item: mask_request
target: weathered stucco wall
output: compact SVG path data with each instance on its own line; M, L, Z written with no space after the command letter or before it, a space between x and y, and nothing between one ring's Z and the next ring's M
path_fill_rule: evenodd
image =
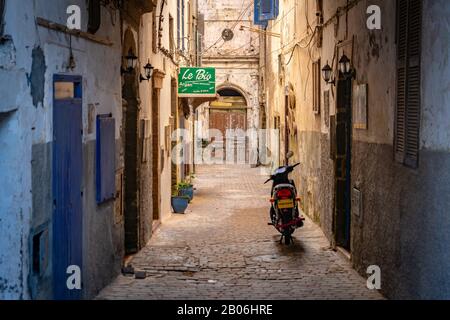
M10 92L8 104L19 108L15 113L1 116L2 120L1 140L5 145L1 155L3 181L10 181L1 197L0 219L5 220L1 227L6 228L2 243L0 272L5 279L0 290L0 298L51 298L51 259L57 259L51 255L52 242L50 234L47 256L47 268L42 279L36 279L32 273L30 260L31 250L30 241L34 231L43 229L51 231L52 202L51 189L51 162L53 87L53 75L63 73L83 76L83 158L84 162L83 181L83 266L82 271L84 297L91 297L114 276L120 271L123 243L123 225L114 224L114 207L111 203L101 207L96 206L95 197L95 114L111 113L116 120L116 139L119 139L119 126L121 122L121 88L119 70L121 58L120 22L117 13L114 26L109 11L102 7L102 25L96 36L109 38L115 45L110 47L73 37L71 42L76 65L73 70L67 69L70 52L70 36L36 26L34 17L41 17L65 25L67 18L66 10L69 5L78 4L82 10L82 29L86 31L87 17L85 1L60 1L51 4L42 2L38 5L21 0L7 6L5 34L11 36L10 49L4 54L4 46L0 43L1 58L0 73L1 89ZM89 104L95 106L93 111L88 109ZM111 77L111 67L117 76Z
M447 17L450 9L448 2L423 1L422 50L422 91L421 144L419 168L413 171L393 161L393 144L395 117L395 56L395 4L388 1L379 1L383 14L383 31L370 33L359 47L362 52L358 54L361 64L358 80L369 83L369 131L353 130L352 185L360 189L363 195L363 214L361 219L352 214L352 253L354 265L363 274L368 266L376 263L383 269L383 290L389 297L404 298L449 298L450 278L446 271L450 263L447 252L449 218L447 214L450 203L448 196L449 177L448 173L449 153L448 125L442 122L448 111L448 59L444 58L449 46L447 41L449 25ZM364 47L371 55L369 60L364 59Z
M309 50L302 39L309 40L307 22L311 25L310 35L316 24L316 1L280 1L280 18L269 23L269 31L281 33L281 38L268 37L265 49L265 94L269 128L274 128L274 116L280 116L282 134L284 130L284 87L292 83L296 98L295 122L298 131L290 145L295 153L294 160L302 163L296 177L305 211L320 224L331 243L334 243L334 162L330 157L330 126L322 109L318 116L312 111L312 62L321 58L321 68L327 63L332 64L336 43L354 38L353 55L350 44L342 48L352 60L357 73L353 84L368 84L368 130L352 129L352 187L358 188L362 194L362 214L358 217L352 211L351 242L352 263L363 276L368 266L379 265L382 271L382 291L390 298L449 298L450 280L447 270L450 263L447 253L449 219L447 214L450 204L448 188L450 184L448 171L449 161L448 111L449 65L448 59L449 43L449 16L450 5L447 1L423 1L422 80L421 148L419 170L409 169L395 162L393 149L396 101L396 1L361 1L348 12L326 26L323 31L323 46L318 49L313 39ZM379 5L382 13L382 29L370 31L366 26L367 17L366 10L369 5ZM324 106L323 91L331 90L329 115L335 115L336 88L321 80L321 108ZM324 21L328 21L346 1L325 0L324 5ZM293 54L291 41L299 44ZM341 48L334 60L339 59L343 52ZM279 69L278 54L282 62Z
M423 90L422 99L422 108L421 145L423 149L446 152L450 152L450 124L448 120L450 117L450 110L449 106L450 102L450 64L449 60L450 54L450 22L448 17L450 16L450 7L445 0L432 1L426 0L424 3L424 15L423 32L427 36L423 37L422 50L423 67L422 70L422 86Z
M16 159L29 159L30 155L25 154L24 150L17 148L18 145L24 144L19 129L20 116L19 112L5 114L0 112L0 146L1 150L0 169L0 191L2 195L2 201L0 201L0 233L4 240L0 242L0 299L14 299L26 297L26 278L27 272L26 268L27 258L27 241L26 232L29 227L30 211L29 207L30 203L22 200L24 197L23 190L21 186L25 184L28 177L21 167L21 163Z

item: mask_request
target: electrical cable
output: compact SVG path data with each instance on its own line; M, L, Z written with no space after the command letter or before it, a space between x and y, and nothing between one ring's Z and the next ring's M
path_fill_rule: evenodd
M234 30L244 14L246 13L253 3L253 2L254 1L250 0L250 2L244 10L245 2L243 2L243 3L240 14L236 20L230 20L235 23L229 28L232 30ZM221 34L220 37L211 45L202 52L202 56L213 47L217 45L223 39Z

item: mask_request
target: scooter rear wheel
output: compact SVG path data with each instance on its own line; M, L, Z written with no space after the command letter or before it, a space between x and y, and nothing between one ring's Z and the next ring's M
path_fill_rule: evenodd
M292 237L290 234L289 236L285 236L285 245L290 245L292 242Z

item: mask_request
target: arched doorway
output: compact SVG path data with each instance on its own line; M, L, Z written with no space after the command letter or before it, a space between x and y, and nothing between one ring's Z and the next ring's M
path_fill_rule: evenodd
M222 136L222 140L216 140L214 141L216 148L223 151L223 159L229 161L248 161L247 146L247 137L240 135L232 138L234 141L227 141L227 134L233 129L235 133L246 132L247 128L247 101L243 94L235 88L229 87L218 88L217 92L220 97L215 101L210 103L209 112L209 128L219 130ZM234 148L234 155L230 152L227 159L227 153L230 147ZM230 160L230 154L234 158Z
M134 69L131 72L123 74L123 83L122 92L123 104L122 131L124 158L124 204L125 254L135 253L140 249L139 242L140 211L139 200L139 169L138 146L138 123L139 115L138 88L137 75ZM132 31L128 29L125 33L123 49L123 56L125 56L130 52L137 53L136 44Z

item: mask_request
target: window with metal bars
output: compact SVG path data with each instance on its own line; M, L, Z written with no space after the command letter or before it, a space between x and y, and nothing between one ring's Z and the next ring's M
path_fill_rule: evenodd
M397 0L397 91L395 138L395 160L407 166L413 168L417 168L419 163L419 147L421 100L421 49L422 27L422 0Z

